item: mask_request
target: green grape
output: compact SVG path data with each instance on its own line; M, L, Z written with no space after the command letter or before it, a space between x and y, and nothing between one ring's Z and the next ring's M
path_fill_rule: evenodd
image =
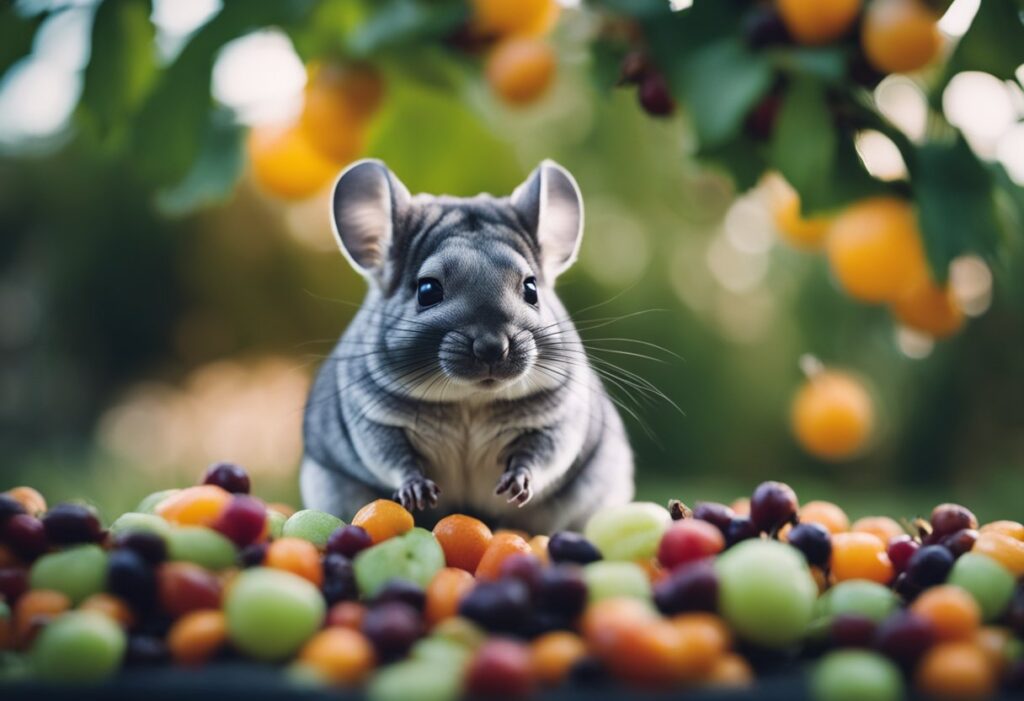
M93 611L73 611L60 616L43 628L34 642L30 651L30 662L34 675L43 680L70 683L96 682L109 677L115 673L120 666L126 645L125 635L120 626L107 616Z
M294 574L280 570L258 567L240 573L228 592L224 608L227 618L229 635L234 645L243 652L259 660L270 661L283 660L293 655L320 627L325 615L325 604L322 594L313 584Z
M96 544L88 544L69 548L63 551L44 555L33 564L29 580L32 589L48 589L62 592L76 605L88 597L104 590L106 584L107 568L107 554Z
M954 565L947 580L948 584L959 586L971 594L981 608L983 619L987 622L994 621L1005 611L1013 596L1015 581L1013 574L996 561L985 555L978 553L968 552L961 556Z
M157 506L168 497L179 492L181 489L167 489L152 493L143 498L134 511L145 514L154 514Z
M603 509L592 516L585 526L584 534L601 552L605 559L634 561L654 557L662 536L671 523L671 516L665 508L651 502L634 502L628 504Z
M367 597L372 597L391 579L400 579L412 582L425 588L436 573L445 566L444 552L432 533L421 528L415 528L404 534L388 539L359 553L354 560L355 575L360 592Z
M411 659L382 668L371 681L368 687L367 694L369 701L407 701L412 698L418 701L454 701L461 696L462 670L459 666L439 664L431 660L415 660Z
M416 642L410 652L410 658L433 662L439 665L454 666L464 666L469 660L472 655L472 650L466 646L449 638L435 635L431 635Z
M162 518L153 514L137 512L126 512L119 517L110 525L109 532L114 536L129 532L147 532L156 534L166 539L169 535L171 530L170 524Z
M614 561L598 561L586 565L583 570L589 601L593 602L608 598L619 597L630 597L649 601L651 597L651 586L646 572L637 563Z
M824 614L828 617L844 614L855 614L869 618L879 624L899 607L899 598L888 588L875 582L864 580L847 580L837 584L821 597Z
M741 638L768 648L784 648L800 640L806 633L814 611L817 589L803 556L792 547L775 541L763 540L748 540L735 545L716 559L715 566L719 580L719 610Z
M303 539L312 543L322 550L326 545L328 537L337 529L345 525L344 521L328 513L306 509L295 512L284 524L282 532L284 537L293 537Z
M278 539L283 536L284 526L289 518L280 512L273 509L267 509L267 521L268 533L271 539Z
M211 570L218 570L233 566L236 562L237 553L234 544L221 534L211 529L199 526L186 526L172 529L167 539L170 560L191 562Z
M812 698L816 701L901 701L903 697L903 681L901 673L895 664L880 654L857 650L843 650L830 653L819 662L811 677Z

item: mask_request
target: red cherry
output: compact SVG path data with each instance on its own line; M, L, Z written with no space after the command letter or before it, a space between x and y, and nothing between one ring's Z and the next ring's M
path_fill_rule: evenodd
M658 559L664 567L669 569L717 554L725 548L725 540L721 531L715 526L705 521L693 519L687 519L675 523L666 531L661 540L658 551Z

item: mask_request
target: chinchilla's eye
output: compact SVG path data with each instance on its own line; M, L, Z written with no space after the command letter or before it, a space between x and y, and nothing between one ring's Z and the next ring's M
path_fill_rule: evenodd
M538 305L538 292L536 278L531 276L524 281L524 286L523 297L526 302L532 305Z
M417 284L417 296L418 304L422 307L429 307L437 304L443 300L443 290L439 281L433 278L421 278Z

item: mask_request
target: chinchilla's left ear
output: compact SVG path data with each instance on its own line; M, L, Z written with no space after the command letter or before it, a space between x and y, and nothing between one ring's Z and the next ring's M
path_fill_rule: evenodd
M332 202L332 221L339 246L355 269L366 277L380 280L394 236L395 222L408 205L410 198L408 190L380 160L365 159L356 162L341 173L334 187Z
M584 218L582 198L575 179L565 168L551 160L544 160L511 195L510 202L527 223L537 238L541 252L541 259L545 275L549 280L553 280L572 265L576 258L581 244Z

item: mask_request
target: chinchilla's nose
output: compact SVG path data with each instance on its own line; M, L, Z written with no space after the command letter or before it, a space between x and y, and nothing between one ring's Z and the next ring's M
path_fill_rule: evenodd
M472 348L473 353L476 359L484 363L491 364L504 360L508 356L509 350L509 338L504 334L485 334L477 337L473 342Z

